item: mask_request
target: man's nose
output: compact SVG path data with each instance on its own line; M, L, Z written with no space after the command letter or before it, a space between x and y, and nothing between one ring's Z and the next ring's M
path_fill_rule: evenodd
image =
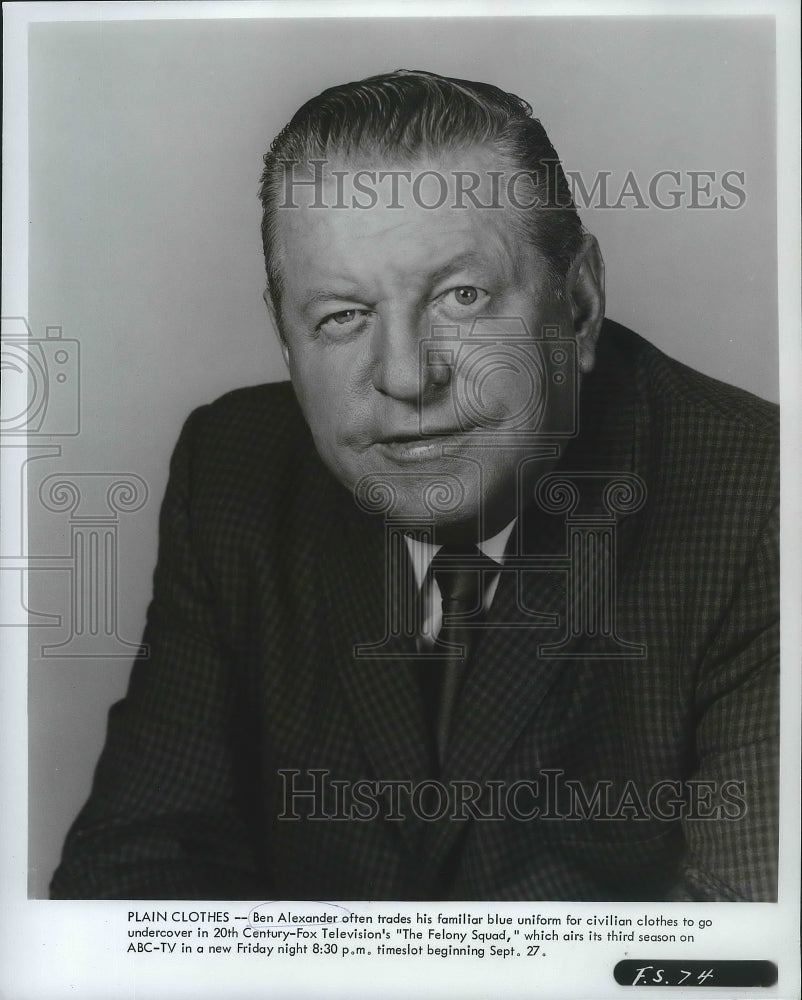
M431 336L426 323L407 316L387 316L379 323L373 334L373 385L378 392L398 400L409 402L423 402L431 392L448 381L448 377L444 372L422 363L422 348L425 353L425 342Z

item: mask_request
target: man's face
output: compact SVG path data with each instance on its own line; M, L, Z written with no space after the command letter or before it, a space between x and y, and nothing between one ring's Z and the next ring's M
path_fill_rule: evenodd
M281 320L283 344L296 394L324 462L344 485L364 498L366 486L381 486L393 496L392 516L411 521L434 518L442 538L489 537L516 515L519 472L541 451L540 472L554 462L555 447L543 448L545 426L569 436L577 386L571 351L554 351L540 339L545 329L564 338L576 335L571 292L558 300L549 287L545 263L511 223L510 207L483 208L456 192L455 172L469 169L482 178L476 192L480 205L494 205L487 171L500 169L497 158L487 149L474 149L444 162L428 160L404 168L414 178L424 170L437 170L448 185L448 198L436 209L444 189L430 176L417 187L402 180L393 192L389 180L372 184L378 202L371 208L354 207L372 200L355 190L356 169L338 165L344 176L324 180L322 207L310 207L315 191L304 189L294 200L298 207L277 210L282 281ZM592 368L592 347L579 345L584 370Z

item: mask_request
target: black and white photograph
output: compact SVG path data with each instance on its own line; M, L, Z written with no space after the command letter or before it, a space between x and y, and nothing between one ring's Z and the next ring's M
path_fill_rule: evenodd
M798 12L779 1L732 11L714 4L565 5L454 6L166 3L6 5L4 118L2 687L3 996L253 997L268 985L281 996L454 996L600 996L729 987L733 996L799 997L800 455Z

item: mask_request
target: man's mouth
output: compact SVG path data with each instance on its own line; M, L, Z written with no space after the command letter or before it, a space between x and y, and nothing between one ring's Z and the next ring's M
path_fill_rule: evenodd
M462 444L471 431L461 428L448 428L424 434L406 432L384 435L375 442L378 449L393 460L401 462L414 462L442 456L445 448Z

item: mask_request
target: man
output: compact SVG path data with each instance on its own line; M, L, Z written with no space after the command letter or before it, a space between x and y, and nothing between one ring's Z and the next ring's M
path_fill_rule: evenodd
M266 155L261 194L270 309L293 381L234 392L190 416L177 447L161 517L161 545L145 639L151 655L134 667L127 699L113 708L92 794L70 833L51 889L57 897L403 899L765 900L776 898L777 728L777 418L772 406L675 363L631 332L604 319L603 263L598 246L582 229L554 149L526 103L489 85L402 71L327 90L300 109Z

